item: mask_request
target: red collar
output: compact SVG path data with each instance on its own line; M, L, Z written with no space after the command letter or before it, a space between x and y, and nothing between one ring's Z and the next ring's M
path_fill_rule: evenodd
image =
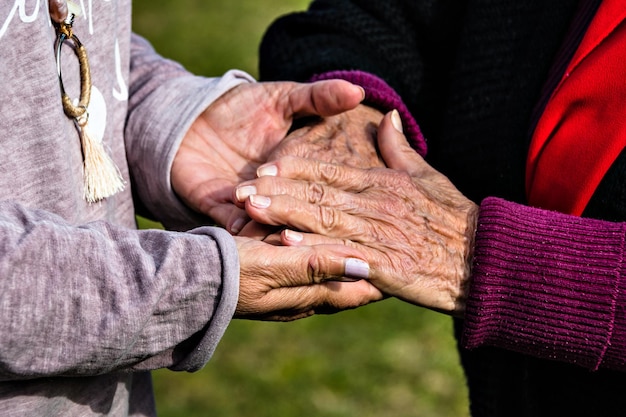
M529 204L576 215L581 215L603 177L626 145L626 4L621 0L604 0L600 6L558 85L552 94L537 125L531 140L526 167L526 188Z

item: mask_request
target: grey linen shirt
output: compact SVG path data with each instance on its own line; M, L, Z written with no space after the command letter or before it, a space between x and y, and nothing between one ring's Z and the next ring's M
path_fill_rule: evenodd
M181 139L193 120L218 97L238 84L255 81L245 73L232 71L217 79L192 76L179 65L157 55L147 42L131 33L131 3L126 0L83 2L83 15L75 20L74 31L88 50L93 83L92 101L105 103L89 122L104 127L103 140L127 183L124 191L99 203L89 204L82 197L82 151L76 128L63 112L54 54L55 32L50 22L47 1L8 0L0 3L0 78L2 85L0 116L0 415L22 416L155 415L149 370L163 367L192 371L201 368L209 359L233 315L237 300L239 266L235 241L222 229L198 225L200 218L183 206L172 192L169 175L171 164ZM62 47L62 76L67 93L72 97L79 97L79 65L70 44ZM148 210L170 230L136 230L135 213L131 191L131 177L134 191Z

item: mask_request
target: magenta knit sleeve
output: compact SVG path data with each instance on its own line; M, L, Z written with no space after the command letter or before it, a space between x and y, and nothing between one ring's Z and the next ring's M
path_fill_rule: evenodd
M486 345L503 348L538 357L572 363L594 370L600 367L626 371L626 263L624 257L626 234L626 223L615 223L583 218L529 207L489 197L481 205L476 241L472 279L465 321L463 344L468 349Z
M385 81L374 75L363 71L352 70L350 71L333 71L313 76L310 81L316 81L330 79L343 79L365 88L365 96L364 103L385 112L397 109L403 121L405 135L414 149L422 156L426 156L427 148L426 141L416 121L401 98L394 89L389 86Z
M469 349L481 346L494 346L542 358L572 363L595 370L601 367L626 371L626 261L624 257L626 234L626 223L614 223L582 218L529 207L494 198L487 198L481 205L471 286L467 307L463 343ZM311 81L340 78L362 86L366 92L365 103L386 112L396 108L402 117L406 135L413 147L424 156L426 152L426 142L417 123L397 93L382 80L374 75L360 71L334 71L312 77Z

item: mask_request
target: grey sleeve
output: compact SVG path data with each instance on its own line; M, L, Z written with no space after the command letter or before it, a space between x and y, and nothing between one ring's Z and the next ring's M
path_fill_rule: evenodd
M172 162L184 135L196 118L213 102L223 94L237 85L256 81L251 76L241 71L234 70L228 72L221 77L209 78L195 76L189 73L179 64L163 58L157 54L148 42L137 35L132 35L129 92L129 113L125 129L125 139L131 176L135 190L141 202L155 218L163 223L167 228L175 230L186 230L199 224L206 223L207 219L188 209L177 197L171 188L170 175Z
M239 269L236 246L232 238L222 229L205 227L184 233L150 230L138 231L97 222L75 227L50 212L33 210L14 203L0 202L0 289L0 380L27 379L48 376L77 376L101 374L121 370L152 369L162 367L184 370L195 370L207 363L232 316L237 302Z

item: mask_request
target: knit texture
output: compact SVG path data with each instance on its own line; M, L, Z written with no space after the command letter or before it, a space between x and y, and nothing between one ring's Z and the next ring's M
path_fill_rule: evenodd
M420 155L425 156L427 151L427 146L426 141L416 121L400 97L389 85L379 78L371 74L360 71L334 71L313 76L311 81L325 80L330 79L341 79L349 81L364 88L365 92L365 96L364 103L386 112L397 109L403 121L404 129L404 133L412 146Z
M99 96L105 105L90 114L90 123L100 121L104 130L103 141L128 185L122 192L92 205L83 199L81 143L76 126L63 112L54 49L54 33L45 2L0 2L0 14L6 22L0 29L0 79L4 81L0 112L0 282L0 416L36 416L156 416L149 370L166 367L188 371L198 370L209 360L233 315L237 304L239 276L238 250L232 236L222 228L197 228L188 234L162 230L137 230L131 187L140 186L146 207L160 221L176 218L180 227L194 225L170 187L169 166L187 126L220 95L249 78L232 74L213 79L194 77L177 64L159 57L147 42L131 35L131 5L129 0L91 2L84 17L75 20L73 28L89 52L93 101ZM68 45L61 48L63 83L72 97L80 91L81 76L74 50Z
M488 0L449 2L418 2L407 0L314 0L309 11L284 17L270 27L261 45L260 72L262 79L308 80L316 74L357 70L379 77L402 98L428 141L427 161L448 176L464 194L478 203L485 200L476 249L478 256L467 322L455 320L456 335L464 334L468 348L459 349L469 388L472 416L596 416L621 415L626 408L626 379L621 371L624 358L623 260L618 253L611 259L610 251L620 251L619 224L598 229L586 226L589 217L623 222L626 218L626 153L622 153L601 183L580 220L551 215L552 223L528 221L526 209L486 197L495 196L524 204L524 168L529 138L533 128L532 117L551 69L578 7L579 0L507 2ZM535 226L548 243L532 240L530 226ZM561 256L549 256L541 250L545 247L555 251L563 249ZM574 272L580 267L586 280L573 281ZM575 306L587 307L589 314L575 313ZM569 236L551 234L566 229L575 235ZM536 305L543 299L553 303L540 308ZM595 271L599 273L598 282L590 276ZM556 328L564 338L551 334ZM525 296L537 297L527 304ZM501 240L489 243L494 234ZM508 274L520 267L519 275ZM582 333L589 329L588 342ZM548 268L543 276L539 267ZM555 284L546 283L555 276ZM565 306L563 314L557 306Z
M626 351L622 334L612 341L616 318L623 324L624 317L616 316L618 305L626 306L626 296L621 289L620 278L626 275L626 265L623 258L626 223L583 220L579 217L532 208L491 198L481 204L474 262L474 274L465 324L464 345L469 348L485 345L491 345L539 357L573 363L596 371L601 365L626 371L626 356L622 354L616 357L614 353ZM609 363L604 363L609 345L613 352Z

